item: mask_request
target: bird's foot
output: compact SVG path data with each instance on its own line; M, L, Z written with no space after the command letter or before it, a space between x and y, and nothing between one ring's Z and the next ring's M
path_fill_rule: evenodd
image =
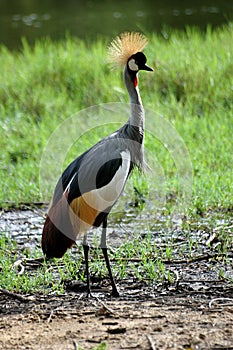
M87 290L86 298L89 299L94 298L94 297L90 289Z
M113 289L112 292L112 296L115 297L119 297L120 295L117 289Z

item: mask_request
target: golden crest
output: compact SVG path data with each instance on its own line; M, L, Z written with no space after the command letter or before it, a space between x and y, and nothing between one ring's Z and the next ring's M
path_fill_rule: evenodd
M118 36L113 40L109 46L108 51L108 58L107 56L108 61L111 65L113 68L125 65L130 57L134 54L141 51L145 48L148 43L148 39L141 33L135 32L124 32Z

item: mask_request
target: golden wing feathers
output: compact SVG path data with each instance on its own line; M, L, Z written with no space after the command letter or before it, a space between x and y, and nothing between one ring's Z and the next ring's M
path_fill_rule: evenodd
M118 36L113 40L109 46L108 51L108 61L111 65L114 68L120 66L124 66L127 62L130 57L134 54L141 51L145 48L148 43L148 39L141 33L137 32L124 32Z

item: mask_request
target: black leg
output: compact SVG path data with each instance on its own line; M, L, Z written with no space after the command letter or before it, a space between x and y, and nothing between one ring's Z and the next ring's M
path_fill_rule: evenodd
M112 295L115 297L119 297L119 293L116 286L112 273L109 259L108 254L106 243L106 234L107 222L107 218L105 218L105 220L103 222L103 227L101 241L101 246L105 260L109 275L112 287Z
M87 282L87 296L90 296L91 295L90 286L89 268L88 257L89 250L89 246L85 244L83 244L84 255L85 261L86 274Z
M119 297L119 293L116 286L112 273L109 259L107 250L107 246L106 248L102 248L103 253L106 263L106 264L108 271L111 282L112 288L112 295L115 297Z

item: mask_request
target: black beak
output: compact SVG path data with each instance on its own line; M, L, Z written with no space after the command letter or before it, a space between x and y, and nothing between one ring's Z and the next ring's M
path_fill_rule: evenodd
M145 65L147 64L143 65L144 66L139 69L143 70L148 71L153 71L153 69L147 65Z

